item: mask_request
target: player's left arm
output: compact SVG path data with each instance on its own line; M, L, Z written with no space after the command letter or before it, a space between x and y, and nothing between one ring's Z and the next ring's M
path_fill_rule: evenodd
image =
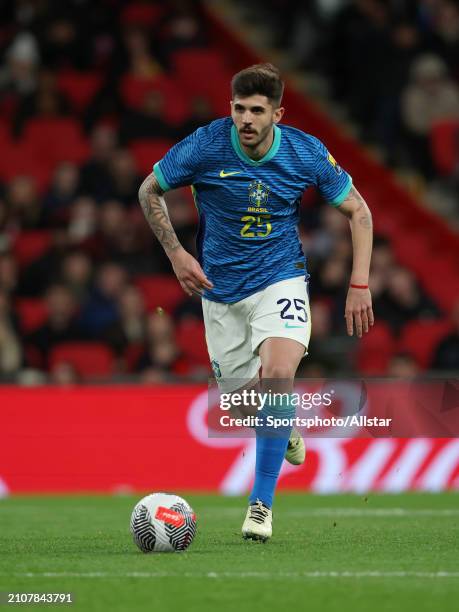
M346 301L345 316L348 335L353 336L354 324L358 338L362 337L362 333L367 333L374 322L371 293L368 287L369 279L369 272L372 248L373 233L372 216L369 208L365 201L356 188L352 186L347 196L337 208L343 214L349 219L352 234L353 254L353 263L350 284ZM353 285L367 288L357 288L350 286Z

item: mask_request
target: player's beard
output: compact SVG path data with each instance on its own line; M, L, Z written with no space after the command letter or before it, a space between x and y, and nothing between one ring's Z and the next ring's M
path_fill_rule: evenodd
M259 132L251 127L249 132L253 136L248 140L243 139L243 143L246 147L254 150L258 148L265 140L267 138L272 127L271 125L263 129ZM243 127L240 131L240 134L243 135L248 132L246 132Z

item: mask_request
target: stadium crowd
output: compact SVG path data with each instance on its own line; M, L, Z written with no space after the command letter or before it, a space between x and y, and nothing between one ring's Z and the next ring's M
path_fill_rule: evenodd
M378 144L384 153L386 163L399 167L415 169L438 193L450 202L449 213L457 218L459 213L459 3L455 0L313 0L306 2L295 0L256 0L248 4L271 31L274 44L286 51L300 69L326 77L330 94L338 103L346 108L352 120L360 126L359 139L364 142Z
M222 113L229 96L229 66L209 96L191 91L186 80L176 76L180 58L193 57L193 53L215 60L198 1L161 2L14 0L5 3L0 18L0 46L4 60L0 70L0 349L0 381L69 383L131 377L147 382L203 380L210 374L199 299L186 297L172 276L170 265L143 218L136 195L142 179L171 144ZM301 374L311 376L357 372L408 377L426 369L453 370L459 366L459 310L449 317L421 288L413 274L398 264L387 241L377 238L372 263L371 285L378 328L364 344L346 336L343 315L352 254L348 222L308 190L301 208L300 234L308 257L311 280L313 332L308 359L301 365ZM350 79L354 87L368 86L364 106L353 110L372 133L381 126L377 113L396 119L373 102L391 104L394 87L401 96L401 73L390 82L382 78L374 56L367 49L359 78ZM169 193L167 199L171 220L184 247L193 253L197 216L189 188ZM341 35L360 24L377 26L390 16L382 3L371 0L343 8L346 17ZM440 65L444 78L453 79L458 47L449 36L430 67ZM372 40L367 28L359 28L362 38L345 35L343 41L329 36L334 45L347 43L340 60L349 68L343 57L361 52ZM333 75L337 94L341 96L350 74L331 61L332 52L323 56L324 67ZM413 20L398 23L403 50L418 30L411 31ZM412 132L415 153L421 153L431 125L426 120L424 133ZM413 325L431 325L433 335L427 349ZM398 133L394 124L382 130L386 140ZM346 90L349 100L362 100L361 92ZM369 86L387 87L383 99ZM294 24L285 22L285 41ZM437 3L421 1L426 10Z

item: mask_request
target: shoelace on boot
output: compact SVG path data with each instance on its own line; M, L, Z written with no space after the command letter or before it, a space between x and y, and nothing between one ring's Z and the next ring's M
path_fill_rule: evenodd
M250 518L255 522L260 524L264 522L264 521L268 515L268 508L260 502L256 502L250 506Z

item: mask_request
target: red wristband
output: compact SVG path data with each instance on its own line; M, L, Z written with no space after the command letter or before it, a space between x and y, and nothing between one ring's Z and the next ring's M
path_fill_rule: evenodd
M350 287L352 288L359 289L367 289L370 287L367 285L359 285L350 283Z

